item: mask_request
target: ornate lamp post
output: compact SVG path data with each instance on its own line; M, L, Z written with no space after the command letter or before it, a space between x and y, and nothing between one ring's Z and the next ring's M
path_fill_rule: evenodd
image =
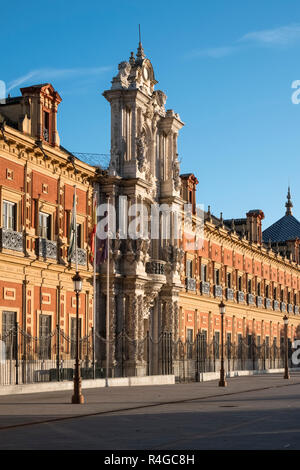
M223 299L219 305L219 306L221 318L221 362L220 377L219 386L223 387L227 386L226 380L225 379L224 360L224 317L226 309Z
M284 367L285 371L284 372L284 379L288 379L290 378L288 366L288 318L286 315L283 317L284 325L284 338L285 348Z
M81 393L81 379L80 375L79 354L79 295L82 289L82 279L77 271L72 279L74 284L74 290L76 294L76 357L75 362L74 385L74 393L72 397L72 404L84 404L84 397Z

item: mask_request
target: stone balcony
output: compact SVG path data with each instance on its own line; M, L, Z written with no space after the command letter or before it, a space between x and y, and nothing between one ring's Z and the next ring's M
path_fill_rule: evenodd
M196 279L194 278L187 277L186 280L186 287L187 291L191 291L196 292Z
M42 239L41 237L36 240L37 244L36 252L38 256L44 258L44 259L48 258L53 259L57 259L57 242L43 238Z
M204 295L210 295L210 283L208 282L202 281L201 284L201 293Z
M214 296L217 298L222 298L223 292L222 286L220 285L215 285L214 288Z
M24 248L23 241L23 236L22 232L19 232L8 229L2 228L1 227L0 236L1 249L7 249L19 252L23 252Z

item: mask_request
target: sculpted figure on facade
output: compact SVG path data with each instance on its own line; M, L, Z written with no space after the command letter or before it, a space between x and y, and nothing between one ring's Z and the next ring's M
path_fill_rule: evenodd
M119 62L118 68L119 72L117 76L113 78L112 83L112 89L119 88L128 88L129 85L128 81L129 73L130 75L131 66L129 62L124 61L120 63Z

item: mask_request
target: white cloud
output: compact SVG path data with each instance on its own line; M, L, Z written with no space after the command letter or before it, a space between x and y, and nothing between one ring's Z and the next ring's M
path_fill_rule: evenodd
M105 66L101 67L79 68L70 68L62 69L48 68L33 70L9 83L7 91L9 91L27 82L30 80L34 79L36 83L41 82L48 82L54 79L69 79L73 78L93 76L97 76L111 69L111 67Z
M198 57L209 57L217 59L230 55L238 50L250 45L255 46L271 45L276 46L288 46L300 41L300 24L291 24L293 25L283 26L277 28L247 33L230 46L224 46L195 50L190 52L189 58Z
M251 32L244 35L239 41L253 41L259 44L282 45L288 45L300 40L300 24L293 24L295 25L284 26L273 29Z

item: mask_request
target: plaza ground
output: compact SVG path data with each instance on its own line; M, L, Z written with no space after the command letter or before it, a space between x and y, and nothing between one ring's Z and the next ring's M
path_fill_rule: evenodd
M86 402L83 406L70 404L72 392L68 391L4 396L0 396L0 449L79 449L138 450L231 449L300 449L300 373L292 373L290 380L284 380L281 374L272 374L263 376L228 378L228 386L224 388L218 387L218 381L199 383L138 387L119 387L83 390Z

